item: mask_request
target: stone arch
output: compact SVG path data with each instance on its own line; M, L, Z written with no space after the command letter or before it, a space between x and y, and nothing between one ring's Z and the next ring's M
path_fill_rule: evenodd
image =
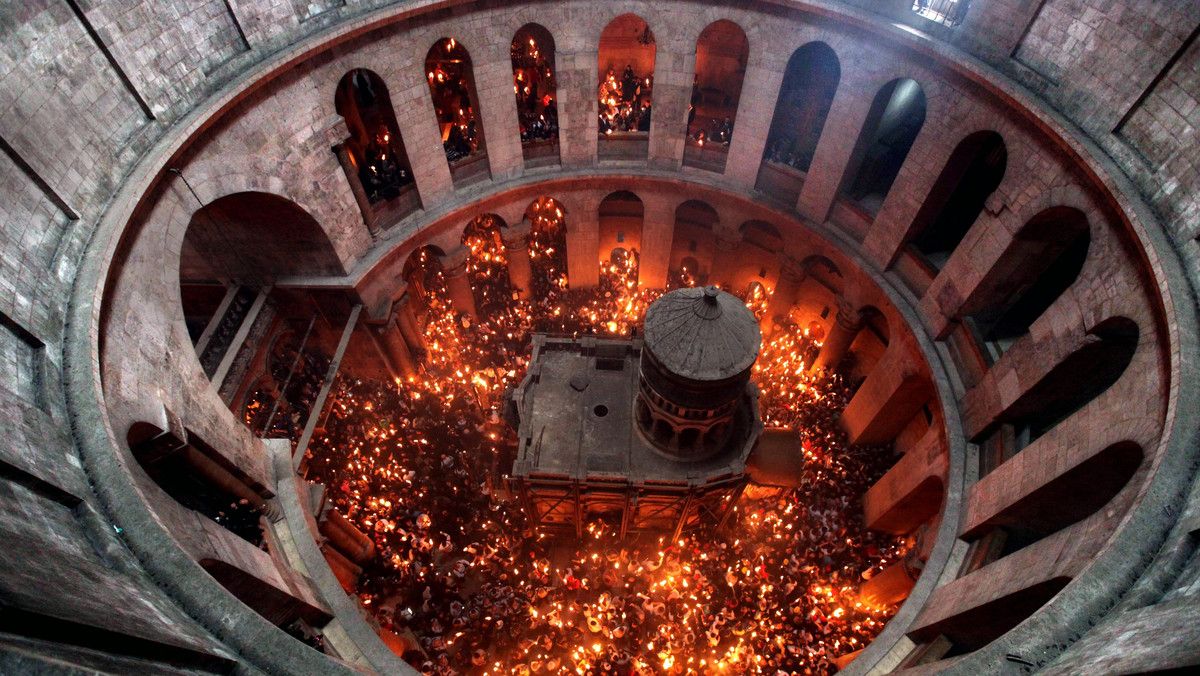
M556 76L557 70L555 40L550 31L538 22L525 23L514 35L510 49L519 133L526 166L539 166L558 162L558 117Z
M453 38L443 37L431 46L425 57L425 73L439 128L442 132L443 144L454 185L460 187L491 177L487 159L487 151L472 61L468 50Z
M266 285L281 277L305 275L337 276L346 274L346 270L325 230L302 208L286 198L263 192L243 192L222 196L193 213L184 236L179 270L181 283L221 280L234 280L253 285Z
M927 110L926 92L918 82L908 78L898 78L890 81L879 89L861 129L849 161L839 193L874 214L883 203L902 167L924 123Z
M608 261L612 252L619 248L629 251L640 251L644 222L645 207L641 199L635 193L625 190L621 190L609 194L600 201L598 208L599 236L599 251L602 262Z
M750 244L770 253L783 251L783 238L778 228L766 221L754 219L743 223L738 227L744 242Z
M649 149L648 136L651 119L653 77L657 52L654 34L647 22L636 13L624 13L612 19L603 30L599 39L597 85L599 93L598 131L600 136L599 157L610 158L639 159L646 157Z
M402 271L402 276L411 290L415 290L415 298L423 303L428 304L427 298L433 284L438 284L441 276L441 258L446 254L440 247L429 244L416 248L406 259Z
M416 193L411 166L386 84L378 74L366 68L354 68L345 74L339 82L334 94L335 110L345 121L350 136L340 145L339 158L357 196L360 189L367 203L364 215L369 219L373 217L394 221L420 207L420 200Z
M710 272L715 253L716 236L714 231L719 222L719 216L716 210L706 202L699 200L688 200L676 206L672 234L671 254L669 267L671 279L682 286L704 284Z
M973 540L990 528L1003 528L1007 534L1004 554L1013 552L1088 518L1109 504L1128 484L1140 467L1144 459L1143 449L1138 443L1127 440L1112 443L1024 495L1018 500L963 533L964 539Z
M805 175L809 169L841 78L841 64L835 51L824 41L811 41L797 48L789 58L777 99L755 186L758 191L774 195L785 203L794 204L800 193Z
M1007 166L1007 148L1003 138L995 131L981 131L970 134L957 145L925 199L910 229L912 246L938 269L942 267L983 211L986 201L1002 182Z
M701 33L695 44L695 62L690 105L685 134L684 165L720 172L724 171L729 146L737 114L749 53L749 40L740 25L728 19L719 19L709 24Z

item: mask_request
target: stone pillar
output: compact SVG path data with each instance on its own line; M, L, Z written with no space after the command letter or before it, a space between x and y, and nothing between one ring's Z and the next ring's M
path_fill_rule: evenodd
M910 533L937 515L943 500L944 490L944 479L948 472L948 454L945 439L938 426L933 426L925 433L914 449L907 453L879 480L863 496L864 522L868 529L900 535Z
M598 212L599 198L588 198L576 201L572 200L567 209L570 216L566 223L567 229L566 236L568 279L570 289L583 289L596 287L599 282L599 225Z
M364 222L372 239L377 238L379 229L376 216L359 178L357 166L349 150L343 142L332 147L345 174L352 193L363 217Z
M836 300L838 312L831 328L823 343L818 355L811 368L814 373L824 370L832 372L836 369L849 350L863 324L861 314L843 296L838 296Z
M423 67L415 68L399 68L394 73L394 82L383 74L393 106L398 127L405 146L417 191L423 205L436 204L453 192L453 184L432 99Z
M694 44L680 44L675 41L661 40L657 43L655 59L651 128L650 132L649 163L653 166L674 170L681 166L684 152L687 118L696 56Z
M352 561L361 565L366 563L374 557L376 550L374 541L360 530L336 509L328 509L325 514L326 518L318 524L319 530L339 552Z
M410 349L421 352L426 351L425 339L408 293L404 292L394 304L395 320L400 331Z
M729 151L724 177L731 189L747 191L755 185L783 78L782 65L766 63L767 55L757 58L754 53L756 45L751 43L751 55L743 80L743 87L739 103L734 132Z
M516 104L512 88L512 68L509 56L509 42L496 45L480 46L480 51L486 53L489 48L497 52L486 57L473 60L475 90L479 122L483 129L491 176L494 181L511 178L523 170L523 152L521 148Z
M674 235L674 217L675 203L666 195L647 195L643 202L645 208L643 222L638 278L639 289L665 289Z
M452 305L455 311L465 313L473 319L477 316L474 298L467 272L467 264L470 251L466 246L461 246L440 257Z
M346 593L351 594L356 593L357 581L362 572L362 568L355 564L337 550L329 541L320 544L320 549L331 570Z
M797 300L800 288L807 275L806 271L795 260L788 256L780 254L781 266L779 279L767 303L767 307L761 322L761 329L764 340L771 336L777 323L781 323L791 311Z
M925 203L942 171L947 166L956 144L932 132L939 125L928 125L922 127L864 239L864 253L883 270L889 269L903 251L917 224L916 216ZM961 138L948 129L948 138ZM922 163L912 160L921 157Z
M589 49L580 44L576 51L556 42L555 60L557 64L555 76L560 129L559 134L561 164L564 168L595 165L597 156L598 144L597 118L598 114L597 88L598 84L598 53L594 43Z
M840 422L849 435L850 443L871 445L891 442L933 395L933 388L927 376L921 372L914 347L906 346L902 341L894 339L876 365L843 411Z
M532 229L532 224L528 221L524 220L518 224L501 230L501 235L506 251L510 280L514 288L523 298L528 299L532 291L531 283L532 279L531 264L528 245L528 237Z
M375 334L375 338L387 360L394 377L405 379L415 376L417 371L415 361L412 354L395 317L391 317L386 324L376 326L371 329Z
M842 83L838 88L825 123L796 208L802 216L817 223L823 223L828 216L840 188L848 173L857 170L859 158L852 157L859 135L871 109L875 92L858 91L855 86L846 86L854 81L843 72Z
M887 608L907 598L915 585L915 578L908 572L905 559L892 564L866 581L861 587L859 597L862 603L877 609Z

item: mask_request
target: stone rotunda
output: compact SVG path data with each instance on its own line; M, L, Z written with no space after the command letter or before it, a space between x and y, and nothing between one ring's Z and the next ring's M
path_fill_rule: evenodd
M694 317L738 311L702 289L719 284L759 304L761 333L773 342L799 326L821 349L805 372L840 372L854 390L837 422L852 444L883 449L894 464L860 496L863 526L911 542L909 555L870 581L897 609L877 637L843 665L843 674L1118 674L1170 672L1200 665L1200 492L1200 337L1195 306L1200 274L1200 3L1114 0L615 0L607 5L575 0L29 0L0 7L0 405L6 432L0 443L0 672L71 674L414 674L347 588L376 554L371 539L327 502L324 488L305 479L305 448L322 434L334 381L348 372L413 384L446 347L426 341L426 328L447 316L470 328L490 306L472 287L471 237L486 229L505 246L514 295L539 303L539 226L554 214L569 289L594 291L618 267L636 291L695 285ZM629 410L663 454L703 456L737 431L736 415L759 338L743 325L718 359L731 370L710 379L687 346L649 321L640 360L646 384ZM262 511L263 545L255 546L209 512L233 496ZM800 439L776 428L758 440L774 459L798 458ZM284 630L300 621L324 636L326 653L314 651ZM296 444L263 433L263 422L291 427ZM428 291L437 281L452 292L436 313ZM301 363L324 377L313 383L293 379ZM689 400L700 382L720 394Z

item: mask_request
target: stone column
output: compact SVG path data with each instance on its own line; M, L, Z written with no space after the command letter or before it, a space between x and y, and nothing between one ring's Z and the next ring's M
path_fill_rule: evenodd
M594 165L597 157L598 141L597 123L598 107L597 95L598 79L598 53L594 44L588 49L581 44L577 50L572 50L565 44L556 44L555 59L557 63L556 78L557 107L559 112L559 134L561 163L564 168Z
M779 279L768 301L766 311L761 323L762 333L764 340L773 334L775 326L788 316L796 302L801 285L807 277L806 271L791 257L781 254L779 258L782 264Z
M417 191L423 205L436 204L453 192L453 184L442 142L441 134L423 67L398 69L394 75L394 81L388 81L388 76L384 75L395 114L399 130L405 146Z
M676 171L682 165L686 133L686 125L695 61L695 47L689 44L679 44L675 41L660 40L657 44L655 59L653 96L649 154L648 158L650 165Z
M852 80L843 72L842 83L837 90L824 126L796 208L801 215L817 223L823 223L828 215L847 174L857 170L860 158L853 157L858 137L871 110L874 92L859 91L853 86L847 86Z
M583 199L571 199L567 205L568 218L566 226L567 269L570 289L583 289L596 287L599 282L599 244L598 197L590 196Z
M724 177L731 189L747 191L753 187L756 181L783 77L782 65L774 63L767 63L765 54L758 58L754 55L755 45L751 44L752 53L744 77L733 136L730 146Z
M638 278L639 289L665 289L674 235L674 218L675 202L666 195L646 195L643 202L645 208L643 222Z
M417 371L415 361L407 343L401 331L396 318L392 316L386 324L378 326L372 328L379 344L390 365L394 377L405 379L415 376Z
M501 180L513 177L523 170L523 152L521 148L516 104L512 86L512 68L509 56L509 43L505 42L492 48L497 53L486 55L492 57L475 60L473 66L479 123L483 130L492 180ZM489 51L485 47L481 52Z
M836 300L838 311L834 323L825 339L811 370L816 373L825 370L832 372L836 369L849 350L863 324L861 314L843 296L838 296Z
M426 348L424 337L409 295L406 290L394 304L395 320L400 331L410 349L415 351L424 352Z
M373 239L377 237L379 228L376 216L358 176L358 169L350 152L344 143L340 143L332 147L345 174L352 193L362 214L364 223Z
M905 561L901 560L894 563L872 577L862 585L859 597L862 602L874 608L886 608L906 599L915 585L915 578L911 576L905 565Z
M879 361L843 411L840 423L847 432L851 443L871 445L891 442L933 395L933 385L918 365L916 348L894 338Z
M461 246L440 257L452 305L456 312L464 312L473 319L477 316L477 312L469 278L467 276L467 263L470 251L466 246Z
M719 227L714 230L715 240L715 249L714 262L710 269L708 283L715 285L728 282L728 277L722 273L732 272L728 266L721 266L719 272L716 260L728 260L740 246L742 242L742 236L740 232L724 227Z
M519 224L501 230L501 235L506 251L510 280L515 290L524 298L528 299L532 291L531 285L532 277L531 264L528 245L528 237L532 229L532 224L526 220L522 220Z

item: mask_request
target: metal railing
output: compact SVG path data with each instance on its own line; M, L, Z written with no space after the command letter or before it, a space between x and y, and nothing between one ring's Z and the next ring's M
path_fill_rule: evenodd
M930 20L951 27L961 24L966 14L971 0L913 0L912 11Z

